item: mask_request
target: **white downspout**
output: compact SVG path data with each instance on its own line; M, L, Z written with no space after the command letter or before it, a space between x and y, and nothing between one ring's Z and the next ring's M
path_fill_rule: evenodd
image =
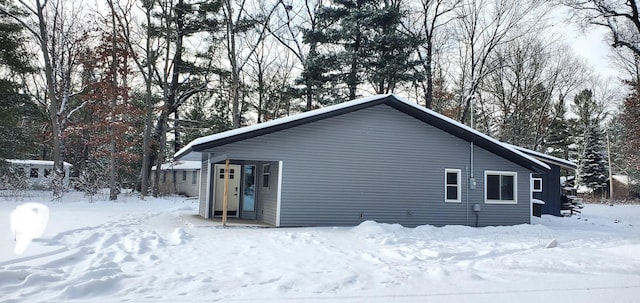
M281 208L282 185L283 167L283 161L279 161L278 176L277 200L276 203L276 222L275 226L278 227L280 226Z

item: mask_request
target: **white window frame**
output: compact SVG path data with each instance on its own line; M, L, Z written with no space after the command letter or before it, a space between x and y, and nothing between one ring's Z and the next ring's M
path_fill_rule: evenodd
M445 169L444 180L444 197L445 202L454 203L461 203L461 169L447 169L449 168ZM447 181L448 180L447 175L450 173L456 173L457 175L457 185L456 183L457 191L457 199L448 199L447 196L448 190L448 186L454 186L448 184Z
M532 180L532 192L543 192L543 183L542 178L537 177L533 177ZM538 188L535 187L536 181L538 181L540 185L540 187Z
M486 204L517 204L518 189L517 182L517 172L509 171L484 171L484 200ZM488 175L511 176L513 176L513 200L496 200L487 198L487 177Z

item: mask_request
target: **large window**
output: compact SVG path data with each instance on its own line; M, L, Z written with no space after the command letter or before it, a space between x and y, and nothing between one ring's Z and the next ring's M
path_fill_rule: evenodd
M491 171L485 171L485 202L490 203L517 204L517 172Z
M445 169L445 202L461 202L461 169Z
M542 178L532 178L532 191L535 192L542 192Z

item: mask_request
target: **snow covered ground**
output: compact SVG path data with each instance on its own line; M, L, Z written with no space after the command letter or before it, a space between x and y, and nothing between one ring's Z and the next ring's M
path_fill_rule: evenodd
M355 227L317 228L262 228L242 226L222 228L216 223L197 218L197 201L176 197L141 200L123 195L118 202L90 202L79 193L68 193L61 202L51 202L45 194L31 192L31 196L17 200L0 197L0 302L116 302L120 301L145 302L454 302L640 302L640 205L586 205L582 214L568 218L542 217L530 225L478 228L460 226L404 228L400 226L367 222ZM43 203L50 208L49 223L41 239L35 239L23 254L15 255L9 220L11 212L25 202ZM557 241L557 247L546 248L553 239Z

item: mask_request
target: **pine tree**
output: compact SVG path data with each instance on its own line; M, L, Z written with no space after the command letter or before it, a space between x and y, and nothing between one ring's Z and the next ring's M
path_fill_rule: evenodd
M229 112L228 103L218 98L214 99L214 104L211 106L207 106L208 96L197 96L192 99L188 110L182 115L185 119L181 121L181 132L184 134L179 138L184 141L179 143L182 147L196 138L229 130L232 128L232 122L229 118Z
M400 8L400 2L395 3L377 0L337 0L334 5L324 7L318 11L317 18L318 24L316 30L309 30L305 32L304 42L312 46L304 67L303 78L308 83L312 83L316 93L323 93L323 88L334 88L325 94L343 100L352 100L356 98L363 83L367 83L378 93L393 92L398 84L418 79L413 71L418 62L411 60L411 54L419 44L418 40L400 31L401 20L404 15Z
M566 118L566 111L564 99L560 98L554 106L553 113L554 117L549 126L549 133L545 141L545 145L548 150L544 151L553 156L565 159L569 159L569 153L570 137L569 124Z
M584 148L583 156L580 162L580 183L595 191L600 190L607 187L608 175L607 163L605 158L606 150L604 140L604 135L598 123L593 123L589 125Z
M26 41L22 34L22 28L17 24L11 21L0 13L0 136L0 159L11 158L36 158L38 153L37 135L36 130L42 129L42 125L47 123L45 113L36 105L28 95L24 94L21 84L13 80L15 76L27 74L35 71L28 61L33 56L25 49Z

